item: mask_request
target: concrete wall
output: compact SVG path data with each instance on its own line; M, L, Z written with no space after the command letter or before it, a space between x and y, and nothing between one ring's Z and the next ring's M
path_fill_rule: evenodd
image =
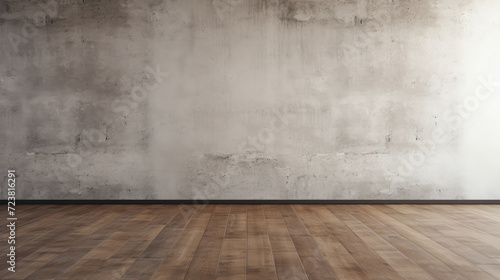
M2 182L1 195L5 197L7 168L16 168L18 176L18 199L415 199L500 199L500 54L500 4L495 0L404 1L400 0L255 0L109 0L2 0L0 4L0 143Z

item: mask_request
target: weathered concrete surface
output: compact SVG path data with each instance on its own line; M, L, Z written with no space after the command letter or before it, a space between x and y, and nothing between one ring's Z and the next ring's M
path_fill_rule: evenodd
M420 199L500 199L500 112L499 63L500 31L500 4L492 0L460 1L317 0L311 1L281 0L254 1L232 0L143 1L65 0L45 1L5 0L0 3L0 154L0 173L14 167L18 174L18 199Z

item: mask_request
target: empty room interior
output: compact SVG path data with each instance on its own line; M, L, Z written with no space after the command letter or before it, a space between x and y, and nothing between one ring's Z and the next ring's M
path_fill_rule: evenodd
M399 279L428 280L467 280L500 279L500 2L496 0L0 0L0 203L3 221L0 225L0 279L63 280L313 280L320 279L372 280Z

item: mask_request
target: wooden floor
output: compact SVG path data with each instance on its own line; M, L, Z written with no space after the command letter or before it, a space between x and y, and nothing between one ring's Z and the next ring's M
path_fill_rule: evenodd
M238 205L205 205L199 206L171 205L26 205L17 210L17 261L15 273L8 272L3 260L0 279L95 279L99 280L120 279L259 279L311 279L455 279L500 279L500 206L496 205ZM7 233L4 225L0 230L2 238L2 253L5 261Z

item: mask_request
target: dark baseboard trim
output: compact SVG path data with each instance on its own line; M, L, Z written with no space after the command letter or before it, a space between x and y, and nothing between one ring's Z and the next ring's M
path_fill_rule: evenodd
M63 205L78 204L456 204L460 205L489 204L500 205L500 200L257 200L251 199L253 200L17 200L16 205L51 204L59 204ZM1 200L0 204L7 204L7 200Z

